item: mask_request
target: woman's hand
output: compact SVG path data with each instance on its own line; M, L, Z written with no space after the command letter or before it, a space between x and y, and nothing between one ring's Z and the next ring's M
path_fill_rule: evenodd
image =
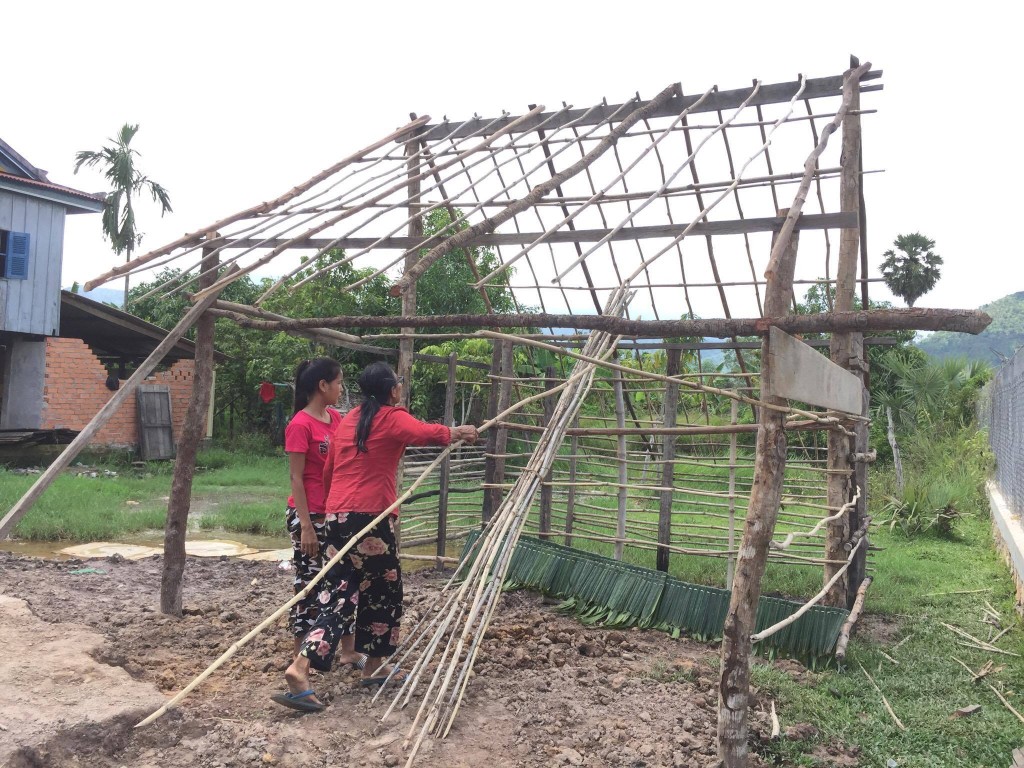
M462 425L451 428L451 442L462 441L469 444L474 444L477 440L479 436L477 428L472 425Z
M313 524L311 522L301 524L300 531L301 531L300 546L303 555L312 558L318 557L320 553L319 542Z

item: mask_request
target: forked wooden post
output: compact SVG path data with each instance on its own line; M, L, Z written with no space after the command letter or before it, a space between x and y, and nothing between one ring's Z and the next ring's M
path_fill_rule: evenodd
M614 559L622 560L626 530L628 468L627 459L627 437L625 433L625 402L622 372L616 371L612 379L614 393L616 425L619 430L624 430L617 436L616 453L618 468L618 504L616 524L616 540L614 550Z
M758 409L759 417L753 478L743 535L737 558L729 607L723 631L718 710L718 753L726 768L746 768L748 749L748 719L751 647L767 554L780 508L786 457L785 414L763 406ZM797 252L797 232L791 229L788 244L776 242L766 276L765 317L773 318L788 314ZM772 394L770 387L770 355L768 335L764 335L761 350L760 400L768 405L783 405L784 401Z
M667 572L669 567L671 536L672 527L671 522L675 466L675 453L676 435L665 434L663 438L661 487L659 512L658 531L658 540L659 546L656 559L656 566L659 571ZM679 398L679 384L667 383L663 403L663 422L666 429L674 428L676 424ZM667 349L667 360L666 375L670 377L679 375L682 349L676 347Z
M162 613L178 617L182 616L182 585L185 562L185 543L197 454L202 441L205 436L213 385L215 318L207 311L196 322L195 366L191 393L177 449L166 519L161 583L160 608ZM197 282L201 291L216 282L218 276L219 254L214 248L206 246L200 268L203 275ZM207 240L216 239L216 233L209 233Z
M843 119L840 188L840 211L860 214L860 184L861 129L859 111L859 78L852 77L852 98L849 111ZM850 455L857 451L866 451L866 444L859 447L847 435L833 430L828 436L828 466L830 470L827 493L829 507L839 508L852 498L856 484ZM860 231L858 227L841 229L835 293L835 311L840 312L854 310L857 267L860 254L859 243ZM859 516L854 509L848 516L828 524L825 547L824 583L829 583L840 567L834 561L840 562L846 559L846 546L859 521L852 519ZM863 343L863 332L838 332L831 335L830 354L832 361L863 378L867 368ZM833 606L847 606L851 592L855 595L857 586L849 583L851 574L847 571L824 596L823 604ZM856 69L859 63L853 58L850 69Z
M440 467L437 534L436 561L436 570L443 570L447 539L447 519L451 465L450 454L445 456ZM454 423L454 417L457 363L457 354L453 352L449 355L447 386L445 396L443 423L450 428Z
M553 463L552 466L544 476L540 496L539 539L550 539L553 490L551 485L553 477ZM544 426L550 427L555 404L551 398L546 398L542 401ZM556 369L552 366L548 366L545 371L544 386L545 391L552 389L555 385L555 377Z

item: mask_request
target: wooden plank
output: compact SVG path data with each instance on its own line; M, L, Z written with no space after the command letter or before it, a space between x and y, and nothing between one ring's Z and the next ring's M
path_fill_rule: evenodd
M175 456L170 394L170 388L166 385L140 385L137 395L138 432L140 458L145 461L170 459Z
M520 123L513 133L530 132L542 126L551 132L571 122L577 127L598 124L607 120L622 110L622 105L605 105L595 108L567 110L557 115L547 112L532 117ZM448 122L441 124L442 135L460 138L472 135L489 124L493 124L492 130L497 130L519 118L512 116L500 118L477 118L463 122ZM751 87L713 93L698 107L692 109L691 114L735 109L751 94ZM797 90L799 82L791 82L763 85L749 106L789 102ZM841 96L843 76L839 75L819 78L807 78L803 99ZM675 116L698 101L699 95L679 97L678 92L670 101L653 112L651 118ZM882 69L865 73L861 80L881 79ZM882 85L862 87L861 91L882 90ZM435 128L436 124L425 126L425 132ZM636 102L637 107L643 102Z
M322 238L306 238L293 241L291 247L298 249L321 249L329 246L346 249L407 250L416 248L423 243L424 237L404 237L382 238L370 237ZM785 220L780 217L757 218L701 222L693 226L688 236L717 236L779 231ZM649 226L624 228L610 237L609 242L678 237L690 224L664 224ZM484 233L467 239L459 247L515 246L532 243L543 236L543 232ZM803 214L795 227L799 230L844 229L858 226L856 213ZM607 236L609 229L567 230L555 231L543 238L547 244L596 242ZM226 249L239 248L275 248L292 241L282 239L222 238L216 245Z
M772 392L777 396L847 413L860 415L862 408L861 383L858 377L841 367L799 340L773 326L770 330L769 345L772 364L770 371Z

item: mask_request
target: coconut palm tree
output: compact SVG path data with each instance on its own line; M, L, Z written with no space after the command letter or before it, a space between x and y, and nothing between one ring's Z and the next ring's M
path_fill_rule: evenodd
M933 252L935 242L919 233L898 236L894 241L894 245L898 251L890 249L883 254L885 258L881 267L882 274L886 284L894 294L905 300L909 307L913 307L916 300L934 287L941 274L939 266L943 264L943 259Z
M135 160L140 154L129 145L139 129L139 124L132 125L125 123L115 139L107 139L111 143L98 151L80 151L76 153L75 174L84 166L91 167L100 166L112 189L107 195L101 223L104 232L116 254L125 253L127 261L131 261L133 249L141 242L142 234L137 230L133 198L146 190L161 207L161 216L172 210L168 192L159 184L145 176L135 167ZM126 275L125 280L123 309L127 310L129 279Z

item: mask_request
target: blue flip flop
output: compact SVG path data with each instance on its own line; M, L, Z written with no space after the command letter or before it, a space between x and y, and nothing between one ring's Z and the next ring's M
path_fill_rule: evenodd
M313 689L309 689L300 693L294 694L290 692L279 693L270 697L273 701L288 708L303 712L319 712L325 709L325 705L319 702L310 700L314 693Z

